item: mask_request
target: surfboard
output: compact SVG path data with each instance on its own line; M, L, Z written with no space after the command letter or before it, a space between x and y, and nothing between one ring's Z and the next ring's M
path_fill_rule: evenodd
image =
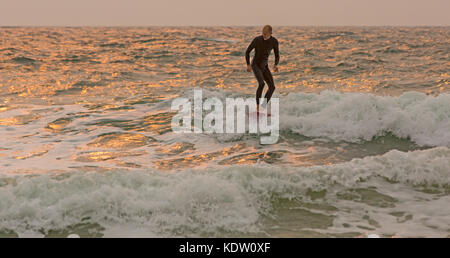
M257 117L262 116L266 114L265 112L251 112L247 115L252 118L254 117L257 118ZM269 117L272 115L270 113L266 115Z

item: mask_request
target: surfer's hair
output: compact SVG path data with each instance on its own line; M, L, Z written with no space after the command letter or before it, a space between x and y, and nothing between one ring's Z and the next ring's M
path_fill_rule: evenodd
M272 26L270 25L265 25L263 29L266 28L268 28L271 34L272 32Z

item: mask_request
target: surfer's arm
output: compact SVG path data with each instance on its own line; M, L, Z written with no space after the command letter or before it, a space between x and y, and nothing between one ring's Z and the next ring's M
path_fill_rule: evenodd
M250 52L255 48L256 42L256 37L250 44L247 49L245 53L245 57L247 65L250 65Z
M279 51L278 40L275 40L274 48L275 62L275 66L277 66L279 62L280 57L279 55Z

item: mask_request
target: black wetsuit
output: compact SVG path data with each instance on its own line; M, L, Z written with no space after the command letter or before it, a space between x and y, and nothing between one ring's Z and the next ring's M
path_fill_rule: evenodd
M273 48L275 56L275 65L278 65L279 61L279 55L278 40L272 36L268 39L266 41L262 35L253 39L253 40L246 50L245 56L247 65L251 64L250 63L250 52L255 48L255 54L252 60L251 66L255 76L258 82L258 88L256 94L256 101L258 105L261 97L264 86L264 80L268 85L269 89L265 95L266 102L269 101L275 89L273 78L268 66L268 60L270 53Z

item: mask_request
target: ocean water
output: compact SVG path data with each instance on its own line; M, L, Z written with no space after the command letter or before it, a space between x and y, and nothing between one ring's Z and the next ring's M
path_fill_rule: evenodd
M178 97L193 98L193 88L203 88L203 97L253 97L257 88L253 74L245 71L244 52L251 39L260 33L260 27L125 27L121 28L83 27L2 27L0 35L0 236L65 237L71 233L85 237L145 236L154 237L235 237L362 237L372 234L388 237L449 237L450 228L450 27L274 27L274 35L280 42L280 72L274 74L276 89L274 97L280 98L280 137L277 144L261 145L257 136L250 134L174 134L170 125L174 112L170 109L172 100Z

